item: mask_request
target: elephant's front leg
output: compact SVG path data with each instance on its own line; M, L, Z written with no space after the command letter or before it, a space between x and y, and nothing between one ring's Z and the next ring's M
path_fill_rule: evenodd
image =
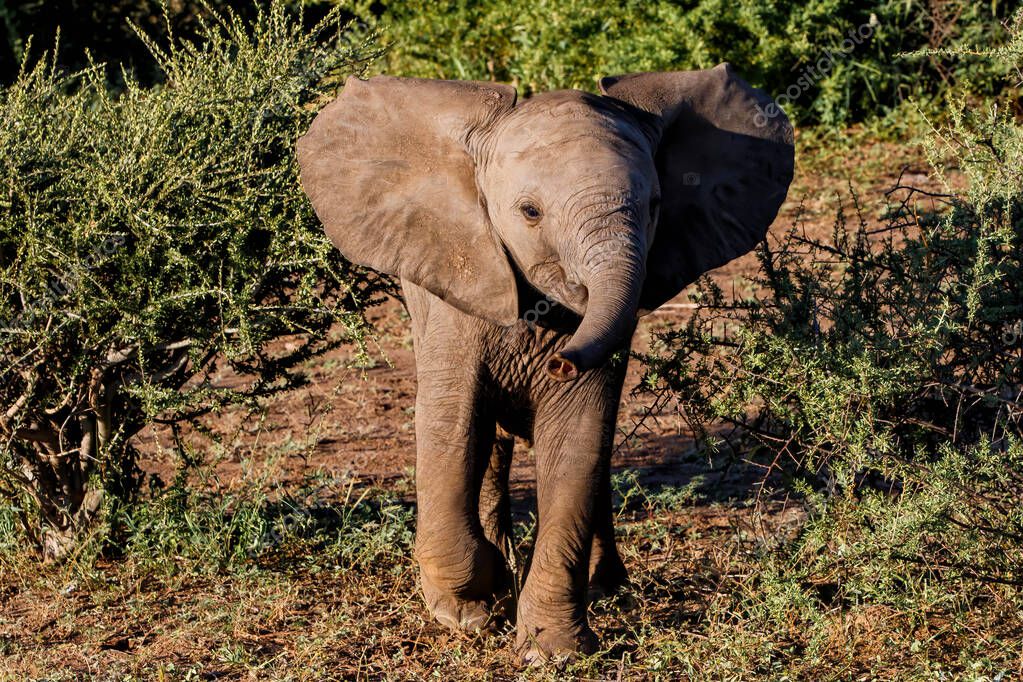
M614 398L599 386L581 386L538 408L534 434L534 446L537 462L538 532L530 568L518 605L518 648L524 660L531 663L544 656L595 652L598 640L587 624L586 610L591 551L596 525L605 511L598 501L604 493L609 460L613 410L616 405L606 404Z
M464 369L445 370L426 366L420 370L416 409L417 459L416 481L418 510L416 548L424 596L433 617L451 629L476 630L487 626L494 610L506 607L512 579L502 552L484 535L478 508L480 487L493 443L494 423L481 412L473 380L460 376Z

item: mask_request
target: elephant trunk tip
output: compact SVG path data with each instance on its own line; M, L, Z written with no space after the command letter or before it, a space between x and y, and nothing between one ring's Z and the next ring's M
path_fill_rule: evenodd
M546 373L552 379L558 382L566 382L571 381L577 378L580 371L577 360L574 357L575 354L570 351L566 353L557 353L549 359L546 365Z

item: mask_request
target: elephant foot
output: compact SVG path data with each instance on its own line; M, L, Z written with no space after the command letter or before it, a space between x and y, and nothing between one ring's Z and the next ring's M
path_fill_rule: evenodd
M517 640L517 651L523 665L534 666L551 665L559 669L580 655L588 655L596 652L599 647L598 639L591 629L585 624L579 627L561 629L549 628L521 628Z
M491 605L486 601L467 601L450 597L439 599L429 605L430 612L438 622L453 631L458 631L488 633L494 630L497 624L496 614L492 614Z
M624 564L616 552L603 554L592 563L590 571L587 594L588 601L591 603L616 594L628 583L628 572Z
M425 600L430 613L440 623L451 630L486 633L494 631L502 621L513 621L515 612L514 598L511 589L511 573L503 563L496 548L491 548L496 556L490 557L479 566L470 579L457 587L444 586L440 581L431 578L427 570L421 570L421 584Z

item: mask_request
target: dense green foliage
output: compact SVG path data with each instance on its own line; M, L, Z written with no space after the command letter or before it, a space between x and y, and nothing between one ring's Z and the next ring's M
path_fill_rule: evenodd
M494 80L516 83L524 93L562 87L595 88L599 76L635 71L704 68L729 60L752 82L776 95L797 124L841 125L883 115L912 97L917 103L934 102L950 86L975 96L989 96L1005 84L997 77L1004 63L973 59L957 52L986 48L1006 40L1005 22L1020 5L1019 0L979 3L962 0L876 0L866 3L843 0L762 3L751 0L631 0L617 4L587 0L467 0L371 2L364 0L338 3L327 0L287 0L288 11L309 28L334 6L346 17L358 16L362 31L380 30L391 45L387 55L374 68L396 75ZM6 34L7 50L0 50L0 82L13 82L19 63L34 51L59 49L56 58L62 67L78 70L91 60L108 64L106 77L121 87L123 69L145 86L159 81L164 75L147 46L129 27L136 23L152 36L200 39L203 22L228 10L250 19L257 13L256 3L235 0L178 0L165 16L156 0L91 3L80 0L21 0L0 5L0 27Z
M98 511L101 490L126 492L134 486L128 439L146 423L186 420L222 404L267 394L301 381L300 363L342 341L358 341L363 331L361 309L379 288L379 281L345 262L327 240L299 187L293 143L307 127L319 99L333 92L338 76L362 70L374 53L370 43L348 43L336 12L308 33L276 3L248 23L228 13L203 24L201 42L148 43L167 83L150 89L128 80L122 94L111 95L99 68L68 76L46 61L24 69L14 84L0 92L0 165L5 169L0 204L0 494L43 515L46 524L37 540L59 553L44 537L74 528ZM269 345L274 339L302 334L283 348Z
M506 0L498 3L479 0L402 0L385 3L379 20L366 7L360 13L395 43L377 68L396 75L507 81L527 92L569 87L593 90L600 76L637 71L706 68L728 60L752 83L776 95L796 123L837 125L878 115L911 96L930 97L950 85L968 86L972 93L990 94L1003 83L997 76L999 65L940 54L900 59L900 53L921 49L973 48L1005 40L1002 22L1019 2L976 3L965 0L937 3L914 0L763 2L756 0L632 0L615 4L590 0Z

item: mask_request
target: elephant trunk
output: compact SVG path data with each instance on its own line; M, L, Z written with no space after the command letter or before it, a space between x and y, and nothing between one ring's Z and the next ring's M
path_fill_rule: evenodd
M566 345L547 362L546 371L552 379L563 382L573 380L582 372L600 365L628 339L634 329L639 300L645 275L645 260L641 255L644 251L641 246L629 240L615 239L612 243L611 255L600 259L591 270L587 280L588 298L584 315L579 327Z

